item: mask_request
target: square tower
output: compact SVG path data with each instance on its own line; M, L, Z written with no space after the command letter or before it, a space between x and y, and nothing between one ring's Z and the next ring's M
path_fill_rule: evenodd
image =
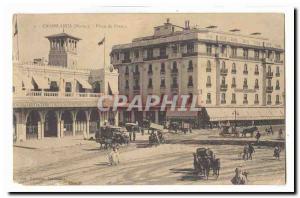
M66 33L61 33L59 34L51 35L46 37L49 41L50 43L49 60L48 64L54 66L66 67L71 68L76 68L78 60L78 56L77 52L78 46L78 42L82 39L73 36Z

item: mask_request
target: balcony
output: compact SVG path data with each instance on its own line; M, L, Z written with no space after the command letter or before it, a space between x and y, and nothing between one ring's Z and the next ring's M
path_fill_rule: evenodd
M206 72L211 72L211 68L206 68Z
M273 91L273 86L267 86L266 89L267 94L268 93L272 93Z
M165 85L160 85L160 90L163 91L167 88L166 87Z
M166 73L165 70L160 70L160 74L162 75L166 75L164 74Z
M228 69L221 69L220 71L220 75L226 76L228 72Z
M255 71L254 74L255 75L259 75L259 71Z
M272 101L267 101L267 105L271 105L272 103Z
M129 72L125 72L125 76L129 76Z
M151 57L143 58L143 61L159 60L164 59L168 59L168 55L159 55L161 56L153 57L154 56Z
M135 77L139 77L140 73L139 71L135 71L134 73L133 71L133 76Z
M280 73L276 73L276 77L280 77Z
M232 74L236 74L237 70L236 69L232 69L231 72Z
M213 85L210 83L206 83L206 87L209 88Z
M171 73L172 78L173 76L177 76L178 74L178 70L177 69L173 69L172 68Z
M275 89L276 90L280 90L280 86L276 86Z
M153 74L153 70L148 70L148 75L152 75Z
M125 90L128 91L129 90L129 86L125 86Z
M140 86L137 86L137 85L133 87L134 92L135 91L139 91L140 90Z
M243 85L243 90L247 90L248 89L248 85Z
M193 88L193 83L190 83L186 86L189 88Z
M267 72L266 75L267 78L273 78L273 72Z
M259 85L255 85L254 88L255 89L259 89Z
M193 67L190 67L186 70L189 72L193 72Z
M221 84L220 89L222 91L227 91L227 86L228 88L227 84Z
M124 59L123 61L122 59L122 63L131 63L131 59Z
M178 84L172 84L171 87L171 91L176 91L177 93L178 89Z
M275 101L275 104L278 105L280 104L280 101Z
M263 58L262 61L264 63L274 63L274 60L270 58Z
M188 57L192 56L196 56L199 54L196 52L189 52L185 53L182 53L182 57Z
M243 73L245 75L249 74L248 73L248 70L244 70Z

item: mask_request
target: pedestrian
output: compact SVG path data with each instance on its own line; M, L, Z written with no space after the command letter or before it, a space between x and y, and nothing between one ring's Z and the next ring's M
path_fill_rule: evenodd
M282 139L283 135L283 131L280 127L279 131L278 136L279 134L279 139Z
M247 179L243 173L242 175L242 171L241 168L236 168L235 171L235 175L231 180L232 184L237 185L243 185L247 184Z
M141 132L143 136L144 134L144 129L145 128L141 127Z
M248 160L249 149L249 145L247 144L244 145L243 154L243 158L244 160Z
M249 159L253 160L252 159L252 156L254 152L255 154L255 150L253 144L254 143L249 143Z
M270 131L273 136L273 130L271 124L270 126Z
M274 149L274 153L273 156L277 159L279 160L280 159L280 155L281 149L279 145L276 145Z
M256 143L259 144L261 135L259 131L260 130L258 130L255 137L256 137Z
M109 164L109 165L114 166L118 165L120 163L119 158L119 156L118 147L114 145L112 148L112 149L108 156Z

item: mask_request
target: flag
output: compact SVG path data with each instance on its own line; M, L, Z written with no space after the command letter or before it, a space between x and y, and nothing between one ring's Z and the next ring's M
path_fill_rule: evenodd
M15 22L14 32L14 36L16 36L18 33L17 20L17 18Z
M105 41L105 37L99 42L98 43L99 46L103 44Z

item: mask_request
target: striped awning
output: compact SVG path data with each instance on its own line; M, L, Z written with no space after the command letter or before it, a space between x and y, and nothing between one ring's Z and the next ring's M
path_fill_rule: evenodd
M179 111L175 110L177 111L167 111L166 113L166 117L169 118L185 119L194 118L198 116L198 112L196 111Z
M35 75L32 77L35 82L38 86L39 89L49 89L50 87L49 83L47 78L42 77L42 76Z
M34 89L34 87L31 82L31 78L30 78L25 75L20 74L16 73L14 73L13 76L13 86L26 89Z
M249 107L247 108L206 108L207 113L210 121L218 121L239 120L262 120L279 119L283 119L285 118L284 113L284 108L282 107L269 107L253 108Z
M76 81L83 86L82 87L82 88L87 89L92 89L92 86L85 80L81 78L76 77Z

